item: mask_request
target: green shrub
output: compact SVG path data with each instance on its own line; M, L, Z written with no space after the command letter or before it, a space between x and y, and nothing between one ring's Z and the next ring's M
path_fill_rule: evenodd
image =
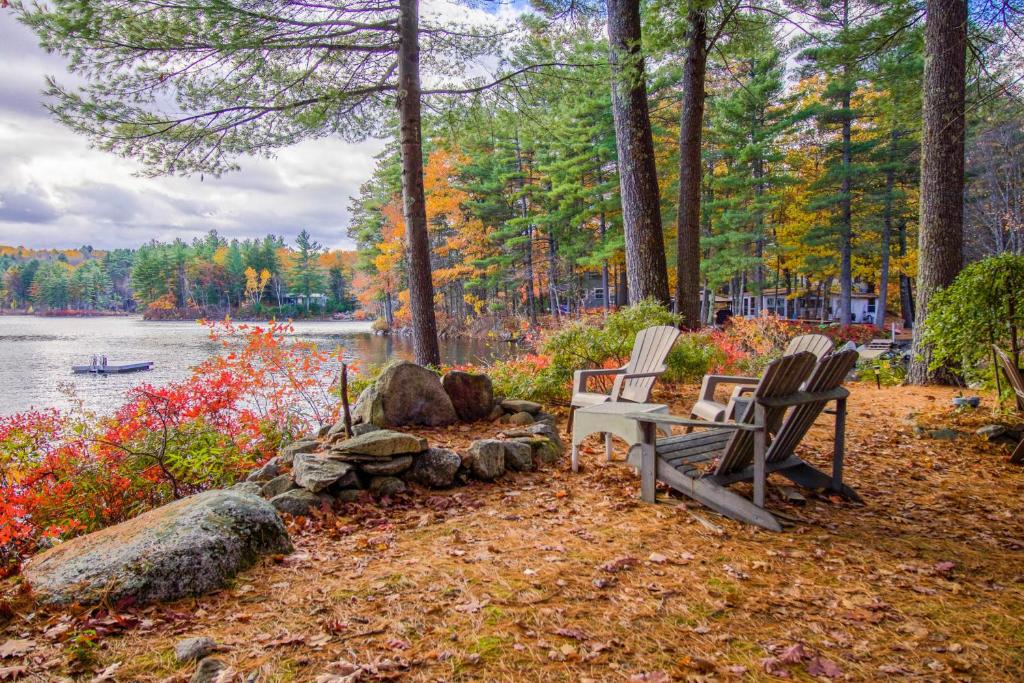
M678 326L680 318L655 301L647 300L622 309L605 317L594 316L571 324L546 336L540 346L541 354L491 364L486 370L494 381L496 392L503 395L548 402L568 400L574 371L584 369L620 367L628 362L637 334L645 328L660 325ZM723 364L725 356L707 333L682 334L666 359L667 370L664 379L671 382L697 380L713 368ZM609 390L611 380L594 379L591 385L595 391Z
M991 363L991 345L995 344L1009 350L1013 336L1019 338L1024 326L1024 255L1003 254L985 259L967 266L949 287L936 293L930 301L922 339L931 350L930 365L932 369L948 368L957 372L969 381L984 381L993 379Z

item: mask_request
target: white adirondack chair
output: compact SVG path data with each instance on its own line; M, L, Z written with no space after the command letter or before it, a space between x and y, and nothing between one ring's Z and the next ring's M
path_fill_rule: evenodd
M655 380L666 370L665 360L680 332L673 326L655 326L640 331L636 337L629 362L624 367L609 369L577 370L574 375L569 424L571 430L573 413L577 408L622 401L641 403L648 402ZM587 391L588 379L601 376L615 376L609 393Z
M992 346L1009 384L1014 392L1018 409L1024 409L1024 375L1010 356L998 346ZM1022 439L1011 455L1010 462L1017 464L1024 464L1024 439Z
M849 350L830 354L816 363L813 353L801 352L780 358L770 363L754 390L751 399L735 422L712 422L682 418L664 414L633 413L625 416L643 424L643 438L639 448L631 451L630 462L640 468L642 499L654 503L656 482L661 481L683 494L731 518L775 531L782 531L781 523L764 507L767 474L775 472L802 486L829 490L861 503L858 494L843 482L843 464L847 390L842 387L843 380L857 361L857 352ZM833 463L830 475L820 471L796 455L795 450L829 402L836 402ZM702 428L706 431L657 439L657 429L666 425ZM750 499L728 488L734 482L752 482L754 496Z
M721 375L706 375L703 380L699 396L691 410L690 419L700 419L715 422L734 419L737 402L744 394L749 394L760 380L752 377ZM792 356L804 351L812 353L818 360L834 349L834 343L829 337L819 334L808 334L794 337L785 350L783 357ZM716 389L722 385L736 385L727 403L718 402L715 397Z

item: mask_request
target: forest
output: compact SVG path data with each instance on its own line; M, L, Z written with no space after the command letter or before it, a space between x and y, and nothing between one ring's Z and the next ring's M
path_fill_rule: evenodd
M87 245L77 249L47 250L0 246L0 302L3 310L34 311L56 314L135 311L156 319L187 317L222 317L226 315L295 317L353 311L356 304L351 290L355 253L325 249L303 229L291 247L281 238L270 234L262 239L226 240L213 231L188 243L180 239L167 243L153 241L136 249L99 250Z
M839 309L815 315L849 324L851 295L881 292L878 308L910 328L914 318L921 158L923 31L916 2L798 2L800 14L786 13L782 5L753 10L744 3L718 2L700 10L705 76L697 158L685 151L680 137L691 115L686 80L691 57L693 15L680 15L675 4L645 5L644 41L657 186L670 291L679 302L688 295L679 274L680 233L696 215L699 228L699 323L712 323L714 294L739 313L746 293L756 302L744 312L782 312L780 299L837 292ZM511 73L537 63L552 63L509 88L449 102L424 117L426 214L429 224L433 283L442 316L457 321L484 313L526 317L629 302L618 157L602 17L584 18L567 27L527 20L506 64ZM1018 89L1008 86L1020 64L999 49L999 32L992 28L971 61L966 147L965 236L967 260L1024 249L1024 183L1019 159L1024 147L1024 121ZM359 246L360 300L388 318L408 319L399 150L393 145L381 155L374 173L353 202L349 233ZM697 211L681 185L699 159Z

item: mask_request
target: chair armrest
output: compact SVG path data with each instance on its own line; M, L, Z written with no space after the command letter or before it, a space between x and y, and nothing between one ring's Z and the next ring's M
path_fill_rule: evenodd
M734 384L756 386L761 379L742 376L716 375L706 375L703 379L699 396L699 400L704 400L713 401L715 392L717 388L720 384Z
M623 417L641 422L714 429L728 429L746 431L756 431L758 427L751 424L728 422L715 422L685 418L661 413L652 413L638 412L636 413L624 413Z
M592 377L602 376L619 375L624 374L626 370L625 366L620 368L580 370L574 371L573 380L573 393L582 393L586 391L587 380Z
M658 370L652 372L642 373L628 373L624 372L615 377L610 395L613 402L617 402L621 392L622 386L624 382L631 379L650 378L658 378L667 370L667 366L660 366Z

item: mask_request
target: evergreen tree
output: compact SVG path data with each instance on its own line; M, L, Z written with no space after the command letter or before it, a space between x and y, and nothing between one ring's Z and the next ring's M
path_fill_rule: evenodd
M324 277L318 262L318 258L322 250L322 245L312 239L308 231L303 229L296 238L297 253L291 270L290 277L291 286L304 295L306 313L309 313L311 295L323 288Z

